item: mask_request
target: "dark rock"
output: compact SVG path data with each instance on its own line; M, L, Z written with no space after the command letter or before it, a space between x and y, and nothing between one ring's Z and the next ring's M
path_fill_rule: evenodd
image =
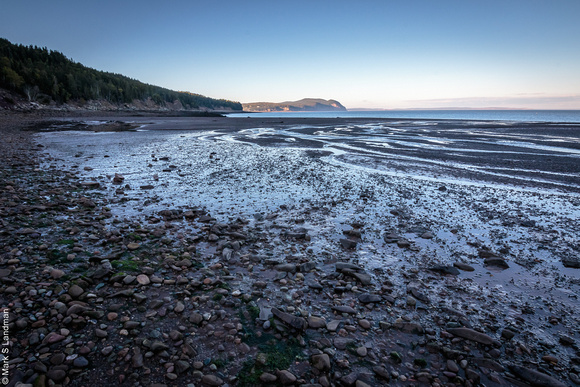
M480 385L480 381L481 377L480 376L477 372L470 368L467 368L465 372L467 379L472 381L474 385Z
M345 274L347 274L359 281L362 285L368 285L372 284L372 278L369 274L362 272L345 272Z
M398 248L407 248L411 247L411 242L408 240L404 239L400 239L396 241Z
M135 347L134 350L134 354L131 360L133 368L139 368L143 367L144 363L144 359L143 355L138 347Z
M430 299L414 284L409 284L407 287L408 293L409 293L415 298L420 301L424 303L430 303Z
M151 345L151 350L156 353L167 350L169 347L164 343L160 341L154 341Z
M33 229L29 228L24 228L16 231L17 234L24 235L36 234L40 234L39 232Z
M381 301L381 296L374 294L364 293L358 296L359 301L364 304L373 303L377 303Z
M326 371L331 369L331 367L330 358L328 354L320 354L318 355L313 355L312 358L312 366L317 369L321 371Z
M491 359L487 358L473 358L472 357L471 362L481 367L490 369L494 371L500 372L504 372L506 370L505 369L502 365L495 361Z
M110 263L106 262L107 263L104 263L95 270L91 276L92 278L96 279L100 279L109 275L112 271L112 267Z
M47 376L50 379L56 382L59 382L64 380L66 376L66 372L64 370L60 369L52 369L48 371Z
M389 381L390 379L390 374L387 369L381 366L374 366L373 369L373 371L377 376L386 381Z
M72 315L73 314L80 315L81 313L86 311L90 309L88 308L78 304L74 304L68 308L66 314L68 316Z
M352 307L346 306L333 306L332 309L333 310L340 313L355 314L356 314L356 312Z
M327 330L334 332L338 329L338 326L343 322L340 320L333 320L329 322L328 322L326 326Z
M89 361L84 357L82 356L80 356L73 360L73 366L79 368L84 368L88 366L89 365Z
M39 361L38 361L34 363L33 369L38 372L41 373L46 373L48 370L47 366L41 362Z
M486 258L483 263L487 266L491 266L503 269L505 269L509 268L509 266L506 261L501 258L497 258L493 257L494 258Z
M279 380L279 382L283 385L288 385L293 384L295 383L297 379L295 375L290 372L286 370L282 370L277 372L277 376Z
M343 231L343 234L349 236L357 238L361 238L362 237L362 233L360 230L356 230L352 229L353 230L347 230Z
M50 358L50 363L53 365L58 365L62 364L65 360L66 356L64 353L57 353Z
M272 308L272 312L274 316L286 324L295 329L302 331L306 329L308 325L305 319L300 317L296 316L283 312L276 308Z
M340 380L344 385L349 386L354 386L357 380L358 376L356 372L352 372L342 377Z
M453 265L457 268L461 270L471 272L475 270L473 267L467 264L459 262L455 262Z
M90 181L86 182L81 182L80 184L85 187L90 188L96 188L100 187L100 186L99 182L93 181Z
M533 386L552 387L564 387L567 385L549 375L517 365L509 365L509 368L513 373Z
M482 249L478 251L478 256L481 258L499 258L499 255L489 250L485 249Z
M203 317L201 314L197 313L192 313L189 317L189 321L194 324L198 325L203 321Z
M411 333L419 335L423 335L425 333L424 329L421 324L413 322L408 322L398 319L393 325L393 327L406 333Z
M562 258L562 262L565 267L574 268L580 268L580 257L564 257L566 258Z
M336 265L336 271L338 272L342 272L346 270L356 271L360 271L364 270L360 267L356 265L350 263L344 262L337 262Z
M572 347L576 346L576 343L574 339L566 335L564 335L562 334L559 339L559 341L562 345L567 346L572 346Z
M357 245L357 242L348 239L342 238L340 239L340 243L344 249L355 249Z
M354 344L354 340L344 338L340 337L335 337L333 341L333 343L334 347L340 350L344 350L348 347L347 346Z
M437 265L430 268L429 269L429 270L440 273L444 275L458 275L460 274L459 270L455 267L451 266L440 265Z
M218 377L214 375L204 375L201 380L203 384L210 386L220 386L224 384L224 381Z
M261 374L260 379L263 383L270 384L276 382L278 378L277 377L277 376L270 373L265 372Z
M502 332L502 337L508 340L510 340L514 337L516 333L508 329L504 329Z
M300 272L305 273L309 272L317 267L315 262L306 262L300 265Z
M308 326L313 329L323 328L327 326L325 319L320 317L313 316L309 316L311 317L308 317Z
M275 266L275 269L278 271L293 273L296 272L297 267L295 264L287 263L283 263Z
M71 297L76 298L80 297L84 292L84 290L76 284L71 286L68 292L69 295L71 295Z
M179 360L175 362L175 368L178 374L181 374L185 372L190 368L190 364L187 361L183 360Z
M383 238L386 243L395 243L401 239L401 236L397 234L393 233L388 233L384 235Z
M104 330L102 330L98 328L96 328L95 331L95 335L99 338L104 338L108 337L108 333Z
M456 336L473 341L486 345L492 345L501 346L501 344L486 334L479 332L469 328L461 327L463 328L451 328L447 329L448 332Z
M318 290L322 290L323 288L323 286L318 282L314 280L310 280L306 281L306 284L309 288Z
M304 232L288 232L284 235L289 238L300 239L305 239L306 237L306 233Z

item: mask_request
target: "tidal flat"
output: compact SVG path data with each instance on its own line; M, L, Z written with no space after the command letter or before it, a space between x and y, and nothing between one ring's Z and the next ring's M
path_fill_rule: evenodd
M10 310L12 380L41 384L212 385L572 385L580 381L580 354L578 346L580 275L580 125L497 121L119 116L57 117L20 125L13 120L4 124L12 140L1 147L6 159L2 171L2 254L0 270L2 304ZM35 134L16 130L33 127Z

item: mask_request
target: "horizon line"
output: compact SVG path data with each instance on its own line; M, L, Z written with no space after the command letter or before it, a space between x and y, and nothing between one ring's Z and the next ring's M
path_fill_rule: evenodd
M411 108L345 108L349 111L404 111L437 110L458 110L456 111L465 110L519 110L523 111L538 110L545 110L576 111L580 111L580 108L567 108L569 109L561 108L533 108L511 107L426 107L422 108L418 107L413 107Z

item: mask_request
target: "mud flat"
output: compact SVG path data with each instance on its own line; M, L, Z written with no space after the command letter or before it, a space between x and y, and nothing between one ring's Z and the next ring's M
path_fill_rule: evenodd
M427 385L575 385L580 377L579 325L580 145L579 127L568 124L409 120L279 119L92 116L26 122L21 118L4 120L3 130L11 140L2 145L1 222L0 298L9 315L10 380L41 385L320 385L324 386ZM21 132L21 127L33 128L40 133Z

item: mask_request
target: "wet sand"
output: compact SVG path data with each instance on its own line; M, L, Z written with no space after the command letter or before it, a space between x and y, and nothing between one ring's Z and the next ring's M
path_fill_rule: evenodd
M91 116L90 130L110 121L129 122L134 131L105 132L77 131L40 133L34 140L44 146L39 171L68 177L77 191L57 190L59 195L72 196L65 213L47 214L56 223L35 228L42 240L12 231L5 232L3 265L14 273L16 294L26 288L26 265L39 265L50 292L59 285L70 293L73 283L81 281L83 293L62 301L68 307L83 301L83 307L119 314L115 318L97 317L95 327L109 334L96 340L90 324L75 328L48 314L49 327L69 330L87 353L73 352L99 367L90 372L70 359L62 363L72 384L95 378L102 381L133 380L186 386L189 380L244 385L244 380L293 380L289 384L351 385L357 381L370 385L423 383L427 385L524 383L545 376L550 383L574 383L579 372L577 343L579 275L577 267L580 208L579 128L575 125L495 122L341 119L281 119ZM127 289L144 295L117 311L111 295ZM167 359L141 341L151 329L159 331L158 341L166 344ZM122 262L124 266L99 278L81 273L100 269L108 262ZM50 250L66 251L79 248L73 258L47 264ZM40 329L22 313L18 340ZM128 356L116 369L105 349L112 345ZM281 367L268 362L280 348L292 360ZM79 122L73 117L36 127L63 130L62 122ZM22 355L15 367L24 373L35 364ZM20 302L39 302L43 298L28 291ZM182 357L178 372L174 369L187 343L196 351ZM78 273L62 280L51 275L54 270ZM63 228L73 237L71 244L59 244ZM121 331L128 320L138 323L126 335ZM53 378L58 368L47 360L46 368ZM232 340L212 334L230 329ZM154 300L167 304L161 317ZM135 283L137 275L146 275L150 283ZM63 349L43 344L53 356ZM75 208L81 208L82 220L75 220ZM190 339L167 340L178 333ZM152 355L133 363L144 352Z

